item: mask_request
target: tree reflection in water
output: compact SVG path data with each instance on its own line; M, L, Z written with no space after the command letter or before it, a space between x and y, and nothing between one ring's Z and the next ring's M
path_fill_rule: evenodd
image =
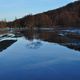
M68 32L67 33L67 29L57 29L53 31L47 30L49 31L41 30L32 30L24 31L22 32L26 39L30 41L29 43L31 44L27 45L31 48L36 48L36 45L38 47L42 44L37 40L39 40L39 39L43 41L47 41L53 43L57 43L61 45L65 46L72 49L79 50L80 52L80 34L77 34L76 32L72 33L74 32L70 32L72 30L68 30L70 31ZM62 31L65 30L65 32ZM74 35L76 34L76 36ZM35 41L36 39L37 41Z
M15 40L4 40L0 42L0 52L1 52L6 49L10 46L15 42L17 41Z

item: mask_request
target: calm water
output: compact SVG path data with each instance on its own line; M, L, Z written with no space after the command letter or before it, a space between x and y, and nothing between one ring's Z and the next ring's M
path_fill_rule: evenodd
M28 39L24 37L13 38L9 37L11 38L5 38L0 41L0 42L5 40L5 44L8 39L8 46L4 45L6 46L6 48L2 48L2 45L0 45L2 49L1 51L0 49L0 80L80 80L80 51L77 51L73 49L68 48L65 46L60 45L57 43L46 41L45 41L38 39L28 40ZM12 40L15 42L9 42L10 41Z

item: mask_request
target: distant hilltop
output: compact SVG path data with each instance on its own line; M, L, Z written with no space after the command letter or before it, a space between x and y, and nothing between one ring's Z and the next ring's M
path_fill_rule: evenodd
M80 27L80 1L76 1L74 2L73 2L63 7L57 8L59 9L52 10L45 12L34 15L31 14L19 19L17 19L11 22L7 22L5 25L5 22L0 22L0 28L1 26L16 27L30 27L28 28L39 27L37 28L42 27L54 27L58 26L63 27L71 27L69 26L73 27L77 26L75 27Z

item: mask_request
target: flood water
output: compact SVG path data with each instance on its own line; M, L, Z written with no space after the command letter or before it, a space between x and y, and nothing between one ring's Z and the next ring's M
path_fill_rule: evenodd
M0 80L80 80L80 51L78 49L72 48L62 44L63 40L64 40L65 45L66 43L68 41L63 38L63 39L61 43L58 41L56 39L55 35L53 33L55 32L48 32L42 33L44 32L38 33L36 34L38 35L32 35L34 34L28 32L24 34L27 36L16 37L8 36L9 37L4 36L0 38ZM76 41L73 40L73 43L76 42L78 43L79 41L78 40ZM52 33L52 36L52 37L50 36ZM70 40L71 42L71 39Z

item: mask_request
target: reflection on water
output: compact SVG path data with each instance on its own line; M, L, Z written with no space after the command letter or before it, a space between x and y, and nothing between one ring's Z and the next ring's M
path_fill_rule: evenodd
M15 40L4 40L0 42L0 52L4 50L10 46L15 42L17 41Z
M41 41L40 40L32 39L34 40L30 40L27 44L26 46L31 49L37 49L41 47L42 45Z
M0 36L0 52L6 49L11 46L11 45L17 41L16 36L13 34L6 33L1 35Z
M78 51L64 47L69 45L71 45L66 43L75 43L78 47L79 45L79 40L78 38L74 38L76 39L70 37L70 33L69 33L62 35L63 32L56 31L56 32L45 31L45 34L44 32L39 30L40 31L33 31L21 32L26 36L24 37L20 37L20 36L15 38L10 36L3 39L1 39L0 44L0 48L2 45L2 42L4 42L3 44L10 44L9 47L1 52L0 53L0 80L80 80L80 51ZM9 42L5 42L5 41L9 40ZM10 42L11 40L11 44ZM77 50L79 50L78 48ZM59 45L60 44L62 45ZM65 46L62 46L63 45Z
M73 29L67 30L60 29L58 30L59 29L52 31L47 30L49 31L34 30L22 31L24 32L22 32L27 39L32 40L36 38L36 39L40 39L44 41L52 42L53 43L57 43L61 45L65 46L72 49L79 50L80 52L80 35L77 31L76 29L76 33L74 29L72 30ZM79 31L79 30L78 29L78 31Z

